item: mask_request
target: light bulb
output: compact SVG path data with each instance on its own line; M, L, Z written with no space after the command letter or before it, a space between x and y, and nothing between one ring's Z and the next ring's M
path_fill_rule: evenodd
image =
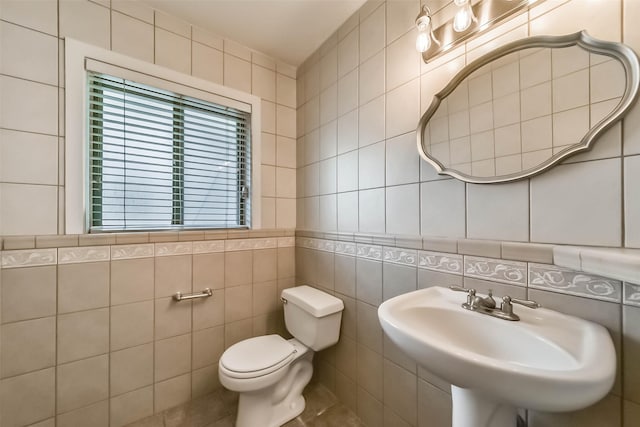
M468 5L459 10L454 17L453 23L453 27L456 32L464 32L470 27L473 20L473 13Z
M454 4L457 6L461 6L464 5L470 1L468 0L454 0Z
M431 38L428 32L420 31L417 37L416 42L416 47L417 51L422 53L426 51L430 48L431 44Z

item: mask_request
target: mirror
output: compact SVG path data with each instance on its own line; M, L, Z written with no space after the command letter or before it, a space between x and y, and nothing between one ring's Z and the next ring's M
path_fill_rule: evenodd
M532 37L511 43L474 61L461 70L443 90L436 95L418 124L418 149L422 157L434 166L440 174L447 174L467 182L478 183L508 182L529 177L542 172L570 155L591 149L596 138L623 116L632 105L638 95L639 73L638 58L630 48L621 44L596 40L584 32L557 37L547 36Z

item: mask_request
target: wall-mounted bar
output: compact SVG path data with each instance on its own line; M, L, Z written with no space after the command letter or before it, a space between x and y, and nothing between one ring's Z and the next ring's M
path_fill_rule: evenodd
M200 298L204 298L211 297L213 293L211 289L210 288L206 288L200 292L198 292L190 294L184 294L180 292L176 292L173 296L174 300L179 302L180 301Z

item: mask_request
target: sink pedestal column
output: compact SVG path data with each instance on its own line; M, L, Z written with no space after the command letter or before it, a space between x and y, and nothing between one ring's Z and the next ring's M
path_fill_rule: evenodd
M484 396L481 392L470 390L451 385L453 414L452 415L452 427L515 427L517 423L517 408Z

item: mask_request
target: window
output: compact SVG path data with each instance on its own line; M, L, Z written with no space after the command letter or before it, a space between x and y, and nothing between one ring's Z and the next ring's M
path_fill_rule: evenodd
M90 230L127 230L185 228L234 228L247 226L248 196L249 114L244 112L162 90L104 74L89 73L89 179Z
M65 234L79 234L87 232L219 228L260 228L261 206L260 138L261 134L261 100L256 96L97 47L65 38L65 179L63 193Z

